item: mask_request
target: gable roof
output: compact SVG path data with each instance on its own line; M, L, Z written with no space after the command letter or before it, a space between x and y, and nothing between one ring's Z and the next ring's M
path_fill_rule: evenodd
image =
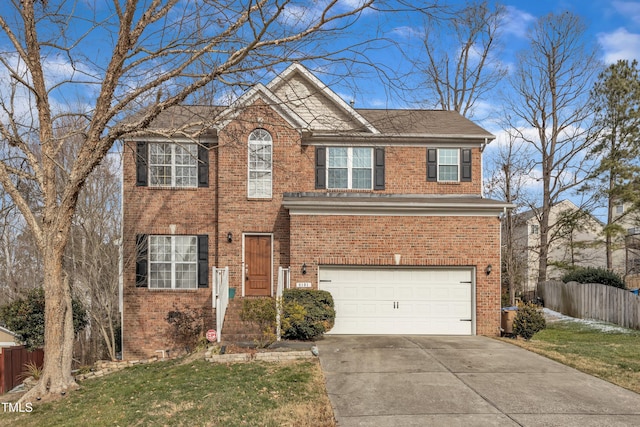
M363 130L375 134L380 132L352 107L308 70L299 63L293 63L280 74L267 84L267 88L275 93L278 93L283 102L299 102L304 103L324 98L339 111L333 111L333 115L341 113L347 117L355 125L354 128ZM300 87L300 82L305 83L304 87ZM329 117L327 121L332 121Z
M387 142L404 140L415 142L465 140L473 144L486 143L496 137L492 134L455 111L416 109L355 109L347 103L304 67L297 63L291 65L266 85L258 83L227 107L222 106L180 105L171 107L164 111L152 122L147 131L150 135L164 131L178 129L173 135L179 136L190 131L212 134L223 128L245 107L260 99L270 106L292 126L304 134L304 141L336 141L336 138L354 141L365 141L378 140Z

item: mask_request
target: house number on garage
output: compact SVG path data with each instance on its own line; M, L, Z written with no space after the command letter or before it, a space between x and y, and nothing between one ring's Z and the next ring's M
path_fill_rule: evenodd
M296 288L310 288L312 287L311 282L297 282L296 284Z

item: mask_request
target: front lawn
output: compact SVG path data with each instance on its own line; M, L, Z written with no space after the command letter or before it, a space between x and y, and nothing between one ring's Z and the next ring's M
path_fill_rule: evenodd
M99 379L81 382L81 389L58 401L34 406L33 412L19 414L0 411L0 425L39 426L132 426L136 425L185 426L334 426L333 414L325 390L323 376L318 362L266 363L259 362L222 365L204 361L182 362L178 360L135 366ZM0 401L7 401L5 394Z
M530 341L507 339L503 340L520 346L577 369L633 391L640 394L640 331L632 330L598 322L589 322L565 319L557 321L548 322L546 329L537 333Z

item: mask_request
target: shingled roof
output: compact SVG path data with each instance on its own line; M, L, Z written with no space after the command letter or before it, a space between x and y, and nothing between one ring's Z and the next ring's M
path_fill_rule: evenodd
M455 111L411 109L357 109L356 111L360 114L383 135L429 135L433 136L448 135L473 136L473 137L493 139L494 135L472 122ZM170 108L162 112L151 124L150 129L173 129L180 128L187 124L191 123L196 127L216 127L216 117L226 107L218 106L197 106L179 105Z
M364 118L383 134L397 135L406 134L431 135L462 135L493 139L494 135L464 117L456 111L412 109L356 109Z

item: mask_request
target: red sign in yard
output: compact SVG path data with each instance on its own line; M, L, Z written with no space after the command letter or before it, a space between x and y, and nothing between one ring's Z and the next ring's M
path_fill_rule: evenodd
M211 329L207 331L206 336L206 337L209 342L213 342L217 340L217 334L216 330L212 329Z

